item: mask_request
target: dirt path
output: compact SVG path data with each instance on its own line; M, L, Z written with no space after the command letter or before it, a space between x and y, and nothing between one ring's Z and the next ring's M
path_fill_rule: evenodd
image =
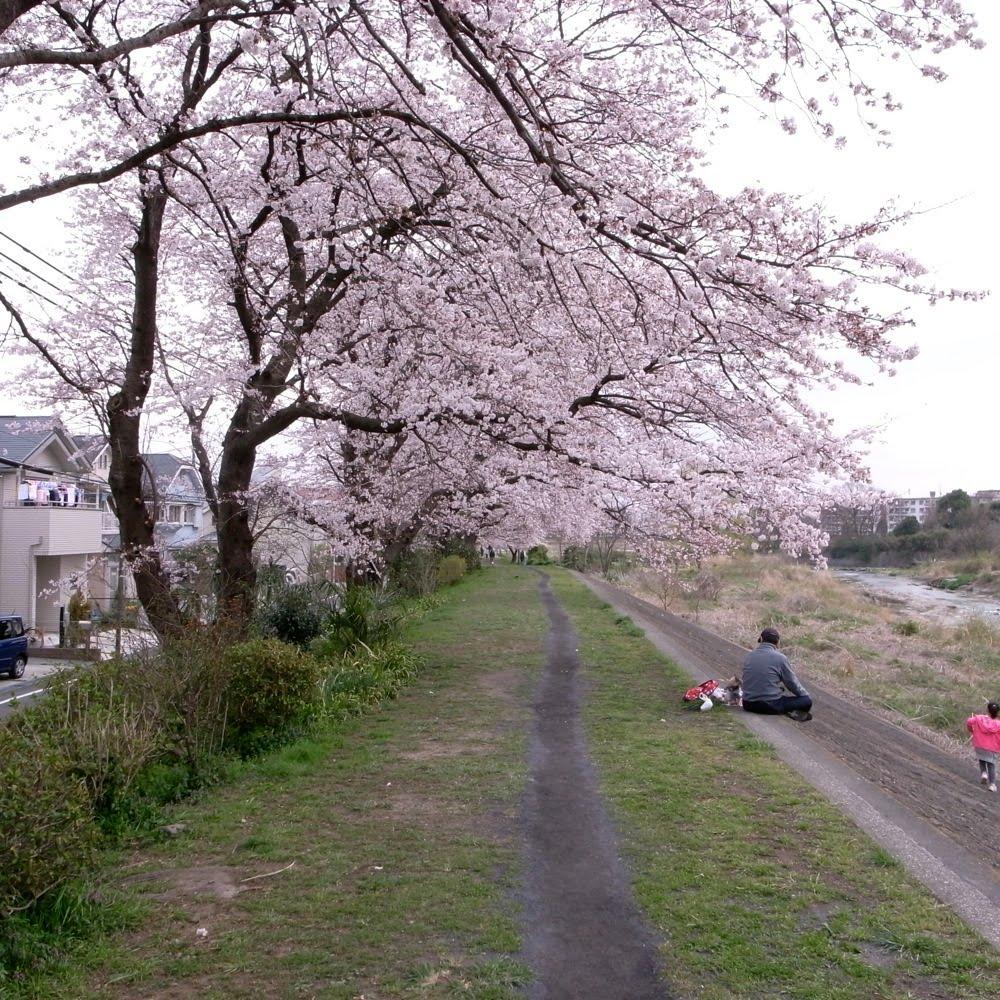
M578 1000L598 997L602 1000L661 1000L668 995L658 975L656 942L633 899L628 876L618 853L615 833L600 796L595 773L589 758L580 713L583 694L577 652L578 641L569 620L549 588L548 578L543 575L539 588L551 625L547 640L547 665L535 697L529 780L523 815L529 865L527 879L525 955L536 976L529 995L538 1000Z
M917 737L828 692L806 677L805 681L816 702L813 722L799 727L783 719L750 718L747 723L891 851L923 881L1000 947L1000 797L982 790L972 760L965 764ZM601 581L586 579L593 590L643 627L651 640L699 679L730 676L738 671L746 650L718 636Z

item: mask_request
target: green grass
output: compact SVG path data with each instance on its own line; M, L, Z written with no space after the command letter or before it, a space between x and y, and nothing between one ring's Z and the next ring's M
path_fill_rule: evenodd
M190 825L184 836L122 856L103 876L104 891L141 913L118 938L96 937L91 959L79 948L63 962L7 991L13 997L116 997L196 995L200 998L281 997L453 997L498 1000L520 997L530 974L518 960L520 945L515 889L520 878L520 854L515 819L525 776L526 705L542 656L545 623L533 575L489 572L450 587L441 606L408 626L406 638L420 653L426 666L411 687L377 713L243 767L234 781L176 809L173 818ZM235 898L220 899L192 889L212 871L242 890ZM243 884L240 879L276 871L294 862L293 868Z
M707 715L682 708L679 696L690 683L687 675L623 629L615 614L568 576L555 573L553 587L573 619L592 686L586 711L591 745L633 869L638 899L663 940L664 968L677 997L716 1000L781 996L815 1000L994 997L1000 960L963 924L905 875L891 855L875 845L776 758L769 745L749 734L734 713L717 710Z
M238 768L225 783L176 808L172 819L189 824L181 837L111 857L96 881L103 899L60 919L104 924L53 958L47 970L0 995L63 998L185 996L204 998L283 997L512 1000L523 995L531 974L520 962L518 891L523 875L517 815L526 777L525 756L531 697L542 661L546 624L533 571L505 565L471 576L446 591L441 605L408 627L407 638L426 664L416 681L382 711ZM680 1000L783 996L815 1000L990 997L1000 966L972 933L910 880L897 864L814 793L730 712L686 712L678 701L689 679L654 651L637 628L561 571L552 569L553 587L575 622L587 676L586 720L593 753L631 865L637 898L660 935L669 990ZM242 892L229 899L191 891L211 873Z

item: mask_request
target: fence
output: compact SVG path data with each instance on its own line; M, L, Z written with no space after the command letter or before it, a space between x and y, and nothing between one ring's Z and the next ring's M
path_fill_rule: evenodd
M59 607L59 630L46 631L36 627L28 629L29 648L35 655L72 656L78 652L86 656L103 656L132 653L155 644L155 637L149 628L148 621L138 599L110 597L101 599L88 598L86 617L73 617L68 606ZM73 608L74 614L79 615L83 609Z

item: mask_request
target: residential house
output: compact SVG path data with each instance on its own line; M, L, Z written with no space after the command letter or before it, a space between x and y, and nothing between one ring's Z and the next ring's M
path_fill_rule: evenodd
M189 462L169 453L153 452L142 454L144 463L143 490L147 507L158 512L153 534L157 543L169 552L177 552L200 543L215 544L214 524L197 469ZM118 560L114 557L120 548L119 527L109 496L103 514L104 549L108 557L108 575L110 594L115 594L117 586ZM75 439L80 451L92 464L95 473L107 482L110 471L110 446L104 435L77 435ZM130 598L136 591L131 576L127 575L123 583L123 593Z
M100 587L102 556L102 513L105 507L106 483L94 473L92 465L56 416L36 417L0 416L0 612L20 615L27 625L35 625L48 633L58 631L60 606L67 604L73 589Z
M189 462L168 453L144 453L142 457L145 464L143 488L147 506L158 511L156 526L157 538L169 547L193 540L200 540L203 535L212 531L211 516L197 469ZM110 471L110 446L104 435L76 435L75 439L80 451L91 462L94 472L107 483ZM109 502L106 508L104 531L109 534L118 534L118 524Z
M208 539L214 540L214 527L199 474L192 464L169 453L145 453L143 457L147 471L144 477L144 490L148 504L154 505L158 511L156 527L157 538L169 549L181 547Z
M324 504L337 497L336 491L327 486L309 490L287 483L283 466L273 461L260 463L255 470L252 483L251 528L255 539L254 554L258 565L276 571L289 584L320 581L342 583L346 578L346 560L342 549L332 541L329 533L302 514L318 492Z

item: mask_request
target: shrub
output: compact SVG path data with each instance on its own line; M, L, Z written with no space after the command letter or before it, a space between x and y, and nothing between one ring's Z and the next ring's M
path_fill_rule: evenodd
M972 583L975 579L977 575L970 573L962 573L948 577L934 579L929 582L932 587L949 591L955 591Z
M224 629L201 631L173 641L162 651L153 651L132 659L134 666L132 675L156 704L170 743L170 758L183 764L194 787L214 772L214 758L224 749L229 682L226 671L221 668L225 652L229 645L229 632Z
M908 636L912 636L918 634L920 630L919 623L911 619L906 619L892 625L893 630L899 635Z
M11 719L8 728L38 746L46 746L61 756L74 780L83 781L94 815L105 828L116 828L132 810L133 787L138 776L151 762L164 756L166 748L161 716L154 701L146 698L127 672L134 666L120 660L101 669L66 671L52 686L47 698Z
M334 717L357 714L387 698L394 698L405 682L415 674L418 661L405 647L391 640L373 650L362 648L342 660L340 667L329 674L323 684L323 693L326 711Z
M546 565L550 563L547 547L544 545L537 545L530 547L527 553L527 563L534 565Z
M464 535L449 535L438 540L437 546L440 556L445 557L452 555L460 556L464 561L468 571L479 570L482 564L479 547L473 537Z
M38 741L34 734L0 726L0 844L0 919L26 906L83 871L89 862L96 842L96 834L88 791L82 778L74 774L70 761L49 741Z
M437 568L437 578L439 586L446 586L454 584L465 575L467 568L464 558L459 555L448 555L441 560Z
M401 615L394 603L392 595L383 589L371 587L349 587L344 594L339 608L331 615L324 633L314 641L311 647L314 653L322 659L334 659L361 646L371 648L386 641L395 634Z
M333 595L328 585L292 584L272 588L267 601L258 613L258 627L261 635L295 645L302 649L307 648L310 642L320 634L333 613L334 604Z
M223 656L223 667L229 682L227 705L227 743L245 755L293 735L315 715L320 703L322 668L315 657L277 639L255 639L230 647Z
M424 597L432 593L438 586L438 566L440 559L439 553L427 548L410 549L400 557L391 569L391 577L396 586L405 594L416 597Z
M594 562L588 548L582 546L570 545L565 548L562 558L562 564L567 567L581 572L585 572L590 569Z
M88 621L90 616L90 609L89 602L79 590L75 590L72 594L68 603L67 612L70 622Z
M697 573L692 583L692 594L696 600L701 601L713 602L717 601L721 592L722 582L719 576L711 570L706 568L700 568Z
M827 551L830 558L852 560L866 565L875 564L892 564L905 565L917 559L942 550L947 545L949 532L944 529L933 529L916 533L896 536L864 536L832 539Z

